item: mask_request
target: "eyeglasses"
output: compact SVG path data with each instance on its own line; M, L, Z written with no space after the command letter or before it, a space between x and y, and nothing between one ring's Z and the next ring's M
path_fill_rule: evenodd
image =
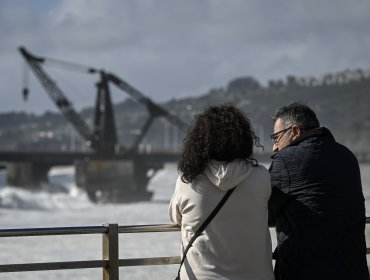
M286 128L275 133L270 135L271 141L272 139L273 144L277 144L278 143L280 139L285 133L286 132L292 128L292 126L291 126L287 128ZM279 136L277 135L282 134Z

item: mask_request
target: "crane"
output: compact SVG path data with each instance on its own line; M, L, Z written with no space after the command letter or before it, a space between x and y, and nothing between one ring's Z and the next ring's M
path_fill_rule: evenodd
M138 152L138 146L142 140L155 119L159 117L164 117L175 126L184 131L188 131L188 124L169 111L154 102L137 89L115 74L94 68L50 58L36 56L27 51L25 47L20 47L19 51L49 96L65 118L75 129L93 151L94 156L74 163L76 170L76 184L86 189L89 196L93 201L100 200L101 194L106 197L105 201L115 202L150 199L152 192L146 190L147 183L157 170L163 167L165 155L143 155ZM93 129L88 125L83 118L75 109L72 103L44 68L46 63L55 65L89 74L100 74L100 79L97 85L97 92L93 124ZM112 84L138 102L145 105L149 115L132 145L128 148L118 145L116 127L112 103L110 95L110 84ZM27 99L29 90L25 88L22 96ZM171 154L167 157L173 158ZM150 170L155 172L148 172Z
M148 97L118 76L112 73L107 72L90 67L54 59L36 56L27 51L25 47L20 47L19 50L28 65L40 82L49 96L69 123L73 126L86 142L87 146L91 147L95 152L106 154L113 153L117 150L131 152L137 150L138 146L156 117L164 117L171 123L185 132L189 128L188 124L169 111L154 102ZM100 80L97 85L98 87L95 110L94 123L94 131L89 127L84 120L81 115L76 112L71 101L66 96L56 83L43 68L44 62L58 64L71 69L75 69L90 74L100 73ZM113 109L110 96L109 83L113 83L118 88L125 92L133 99L145 105L150 115L141 129L132 146L128 149L123 148L117 149L117 137ZM26 99L28 95L28 90L24 89L23 94Z

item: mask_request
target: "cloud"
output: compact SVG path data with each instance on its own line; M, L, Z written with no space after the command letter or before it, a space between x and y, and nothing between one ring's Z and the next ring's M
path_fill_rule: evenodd
M225 86L228 81L239 76L252 75L264 83L273 78L284 78L287 74L302 75L318 75L350 68L370 68L370 38L368 34L370 2L366 0L347 1L343 0L282 1L250 0L203 0L174 1L170 0L117 0L101 1L97 0L27 1L16 0L0 2L0 30L2 37L0 48L0 66L1 100L0 111L19 109L40 112L53 108L44 93L35 95L36 101L27 105L21 105L15 89L20 88L21 74L21 59L16 49L21 43L36 54L103 68L119 75L155 100L163 101L176 97L201 94L211 88ZM72 80L76 91L89 91L92 86L83 85L82 80L78 77ZM93 97L88 104L88 97L74 101L79 108L93 104ZM37 92L42 90L33 79L32 85ZM85 92L86 96L94 96ZM122 99L123 95L115 99Z

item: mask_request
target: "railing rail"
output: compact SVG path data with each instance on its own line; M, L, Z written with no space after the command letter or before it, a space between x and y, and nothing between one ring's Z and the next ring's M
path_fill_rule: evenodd
M39 271L52 270L80 269L93 268L103 268L103 280L119 280L119 267L130 266L165 265L180 263L180 256L159 257L145 258L119 259L118 252L118 237L120 233L139 233L162 232L172 232L181 230L177 225L168 224L146 225L122 226L118 226L118 224L106 224L102 226L72 227L36 228L14 229L0 229L0 237L48 236L53 235L69 235L92 234L102 234L102 260L95 260L60 262L30 263L0 265L0 273L11 272ZM370 225L370 217L366 217L366 223ZM367 254L370 254L370 248L367 248Z
M86 227L65 227L43 228L36 228L14 229L0 229L0 237L15 237L36 236L60 235L67 235L90 234L100 234L109 232L107 226L88 226Z
M145 258L119 259L118 252L118 237L120 233L139 233L162 232L171 232L180 230L179 226L163 224L151 225L119 226L116 224L106 224L102 226L72 227L36 228L14 229L0 229L0 237L15 237L38 236L65 235L96 234L102 234L102 260L96 260L77 261L63 262L26 263L18 264L8 264L0 265L0 273L11 272L39 271L52 270L80 269L91 268L103 268L103 280L119 280L119 267L128 266L166 265L180 263L180 256L159 257Z

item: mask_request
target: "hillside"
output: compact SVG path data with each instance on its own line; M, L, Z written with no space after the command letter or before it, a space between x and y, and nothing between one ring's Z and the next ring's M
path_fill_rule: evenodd
M181 118L189 123L194 115L200 112L207 106L227 103L233 103L243 110L252 121L257 134L261 139L267 152L271 149L269 135L272 131L272 115L277 108L292 101L298 100L307 103L315 110L322 125L330 129L338 141L348 146L355 151L370 151L369 141L370 133L370 73L358 70L330 74L317 78L303 78L287 77L286 81L270 81L268 86L262 86L253 77L242 77L231 80L225 88L212 89L203 95L175 100L171 100L161 105L175 113ZM61 115L49 112L42 115L9 112L0 114L0 150L24 150L28 149L49 150L77 150L86 149L83 142L70 125L66 123ZM144 106L131 100L127 100L115 105L115 113L119 142L126 146L130 145L148 116L147 112ZM160 150L167 149L178 151L185 133L179 131L163 119L158 119L153 125L143 141L142 149ZM91 125L93 108L88 108L80 112Z

